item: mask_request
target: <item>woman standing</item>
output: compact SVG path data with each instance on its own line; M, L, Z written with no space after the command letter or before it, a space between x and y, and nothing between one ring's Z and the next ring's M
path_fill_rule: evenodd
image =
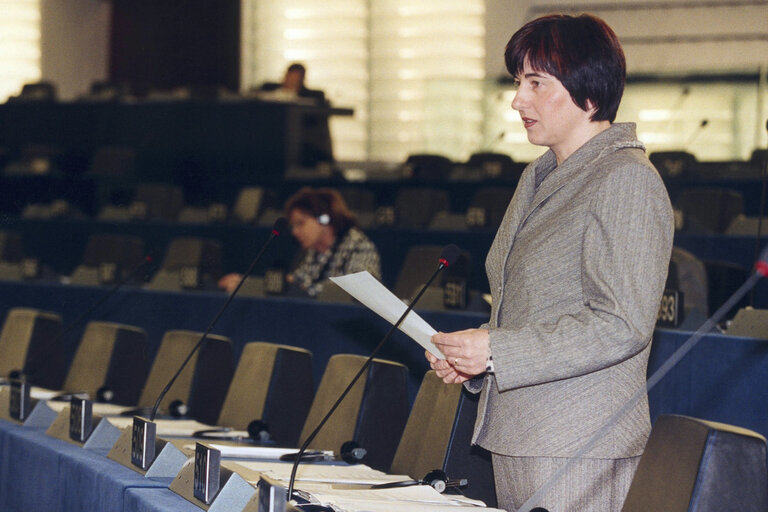
M634 123L614 123L625 81L625 59L616 35L605 22L592 16L549 15L529 22L512 36L505 53L506 66L519 85L511 107L519 112L530 142L550 149L525 169L485 262L494 304L489 322L478 329L434 335L433 341L446 357L442 360L426 354L434 370L447 382L463 382L470 391L481 393L473 442L492 452L499 506L514 512L547 483L547 491L538 506L554 512L619 511L650 432L647 396L636 404L556 481L548 483L550 476L567 462L645 382L650 343L668 267L673 237L673 218L667 191L636 137Z

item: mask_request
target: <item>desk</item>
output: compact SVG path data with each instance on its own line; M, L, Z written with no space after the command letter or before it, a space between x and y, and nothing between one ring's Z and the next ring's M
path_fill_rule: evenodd
M37 257L59 275L70 275L81 260L89 236L93 234L113 233L137 236L144 240L146 251L157 250L162 255L172 238L182 236L195 236L220 240L223 249L222 264L224 273L244 271L269 235L272 228L232 224L219 225L184 224L161 222L108 222L92 220L40 220L0 217L0 229L15 231L21 235L27 255ZM380 252L383 283L392 289L409 248L415 245L433 245L444 246L453 242L471 255L470 288L487 292L488 285L484 264L495 233L488 229L457 231L381 228L365 230ZM754 253L754 238L742 236L703 235L676 233L674 243L704 260L716 260L734 263L746 268L752 268ZM260 276L273 262L280 261L286 264L291 261L298 245L292 237L281 237L265 253L254 273ZM756 307L768 307L768 280L763 280L756 287ZM762 238L764 247L768 246L768 234Z
M4 512L74 512L99 512L129 510L122 507L126 490L137 488L150 488L167 490L168 483L149 479L107 458L105 453L93 452L48 436L41 430L24 427L0 420L0 509ZM165 509L199 511L199 509L191 506Z
M652 419L663 413L678 413L737 425L752 429L768 437L768 368L768 340L763 340L710 334L703 337L697 347L649 394ZM245 342L260 340L297 346L313 351L313 379L318 385L329 356L338 353L368 354L388 330L389 324L361 305L322 303L305 299L236 297L220 319L212 333L230 337L237 359ZM144 328L148 333L149 355L153 359L164 332L171 329L188 329L203 331L226 299L222 294L157 292L126 288L118 292L93 313L91 319L128 323ZM8 309L19 305L61 312L65 326L104 293L103 288L0 282L0 318L4 319ZM409 393L412 402L428 366L421 347L397 331L383 348L380 357L404 363L409 369ZM437 329L447 331L476 327L487 320L487 315L463 312L421 311L422 316ZM649 373L659 367L692 333L659 328L655 333L649 366ZM84 326L75 328L62 341L68 354L73 355Z

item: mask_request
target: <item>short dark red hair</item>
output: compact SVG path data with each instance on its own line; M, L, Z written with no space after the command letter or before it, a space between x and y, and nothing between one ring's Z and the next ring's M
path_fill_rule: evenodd
M575 104L587 112L589 100L595 108L591 120L596 121L614 121L623 92L626 75L626 65L623 51L615 33L602 19L586 14L575 16L555 14L541 17L528 22L514 34L506 46L505 59L507 69L515 78L521 74L526 60L533 70L547 73L557 78L569 92Z

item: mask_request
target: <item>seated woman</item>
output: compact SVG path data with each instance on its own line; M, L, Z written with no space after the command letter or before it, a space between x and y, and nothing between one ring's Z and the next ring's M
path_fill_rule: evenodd
M379 254L375 246L356 225L355 219L338 191L328 188L313 189L309 187L304 187L287 200L284 210L290 224L292 233L302 247L303 251L298 264L286 277L289 290L294 293L299 292L313 297L321 292L328 278L366 270L379 279L381 274ZM229 274L220 280L219 286L230 292L236 287L241 277L237 274Z

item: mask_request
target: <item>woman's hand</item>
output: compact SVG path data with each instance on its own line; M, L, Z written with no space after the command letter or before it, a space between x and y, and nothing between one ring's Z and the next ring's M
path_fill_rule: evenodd
M437 333L432 336L432 342L446 358L440 359L426 351L426 357L435 373L446 383L462 383L479 374L485 372L488 358L490 354L489 335L487 329L470 329L451 333Z

